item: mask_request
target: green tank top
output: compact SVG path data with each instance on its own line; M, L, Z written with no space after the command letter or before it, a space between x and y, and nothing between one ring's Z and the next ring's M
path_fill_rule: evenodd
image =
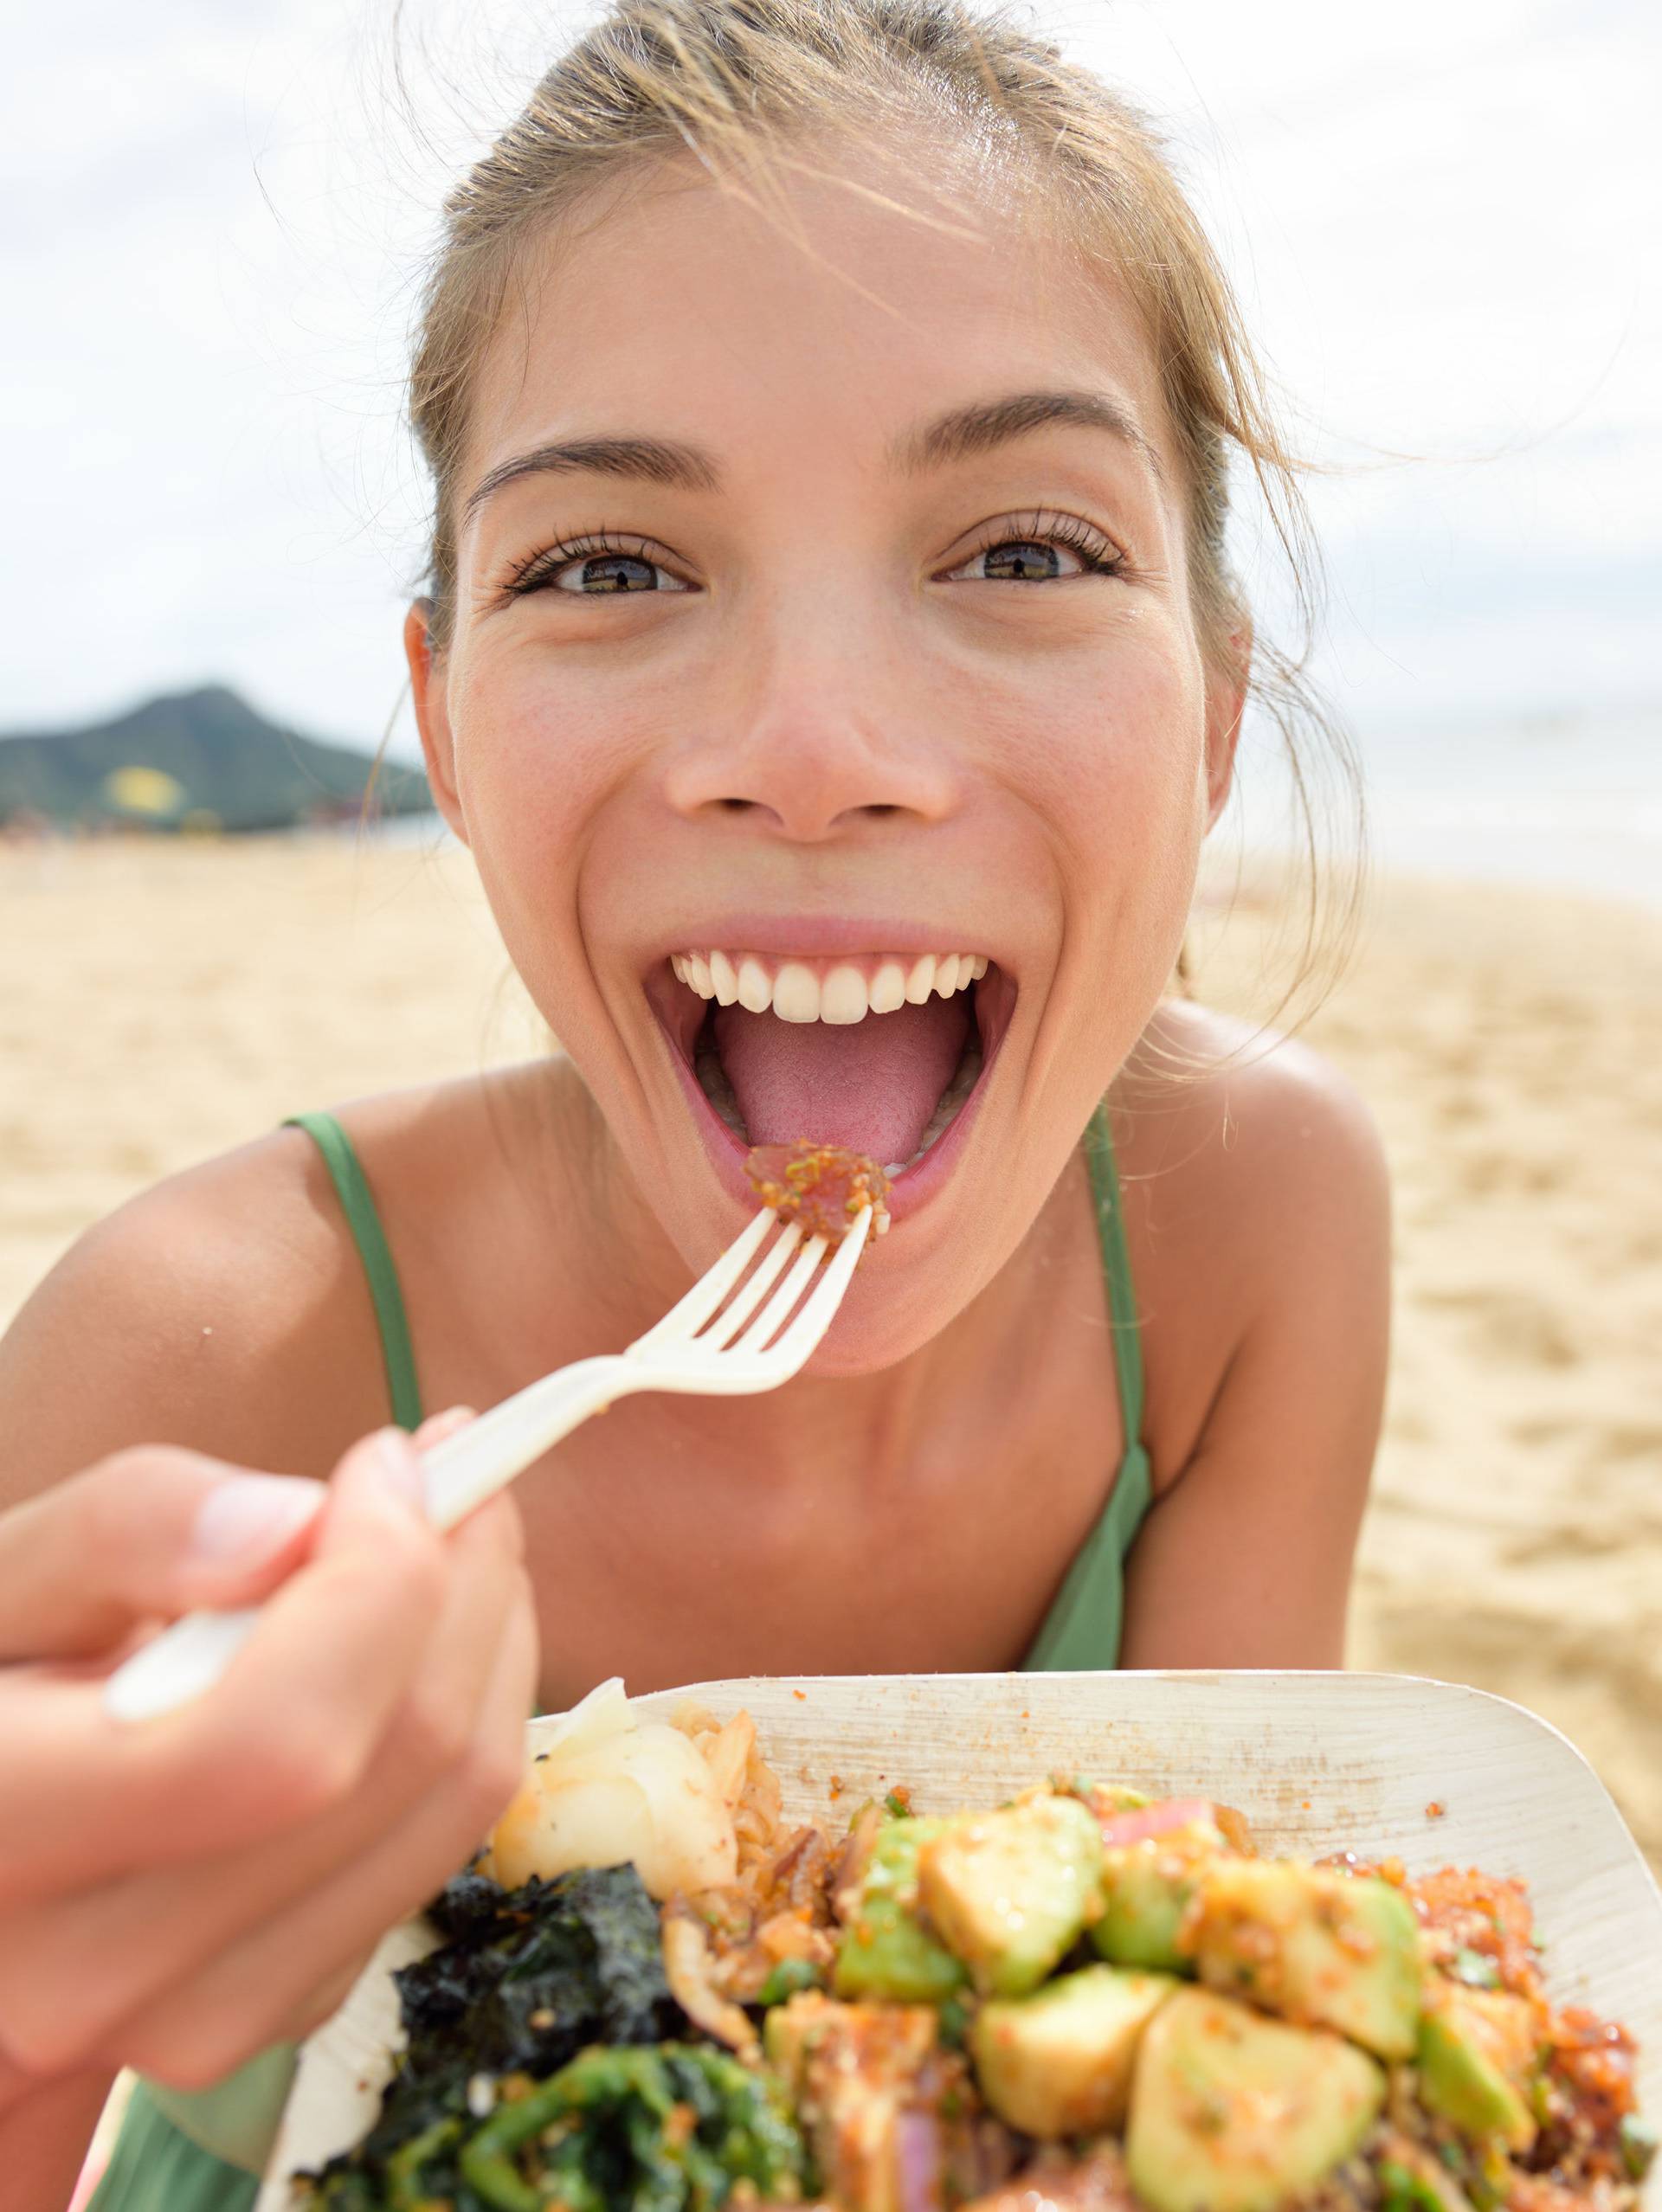
M293 2078L297 2048L283 2044L263 2052L209 2091L182 2093L140 2079L135 2087L106 2170L85 2212L251 2212ZM1142 1436L1144 1386L1141 1346L1108 1114L1104 1104L1095 1112L1085 1136L1110 1314L1126 1448L1106 1504L1066 1577L1021 1666L1034 1671L1095 1670L1118 1665L1124 1610L1124 1563L1150 1503L1150 1468ZM424 1418L414 1354L396 1273L370 1186L344 1127L331 1113L292 1116L283 1125L306 1129L319 1148L363 1262L378 1324L393 1420L412 1432Z

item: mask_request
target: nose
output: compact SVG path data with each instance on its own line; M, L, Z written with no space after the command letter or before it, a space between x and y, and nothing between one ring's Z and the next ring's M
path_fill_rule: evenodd
M813 640L799 633L769 643L753 637L725 700L712 700L698 731L668 763L665 795L684 816L745 815L767 833L793 842L816 844L840 839L879 820L905 816L918 823L943 820L957 809L961 797L963 762L915 678L909 679L893 647L869 640Z

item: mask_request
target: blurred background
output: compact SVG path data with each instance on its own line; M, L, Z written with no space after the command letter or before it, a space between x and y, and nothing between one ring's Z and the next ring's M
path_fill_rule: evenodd
M1369 794L1374 878L1355 959L1308 1030L1375 1103L1397 1178L1400 1293L1388 1426L1360 1567L1353 1663L1450 1676L1515 1696L1557 1720L1594 1759L1662 1864L1662 183L1653 123L1662 20L1646 0L1423 0L1366 11L1298 0L1074 0L1039 12L1068 47L1161 118L1282 387L1294 443L1327 468L1309 486L1331 587L1313 666L1356 735ZM405 344L440 197L587 14L519 0L408 1L285 0L154 0L144 10L93 1L17 21L0 100L9 328L0 383L11 529L0 543L7 633L0 710L0 1326L87 1223L157 1178L260 1134L286 1113L538 1052L546 1040L512 976L467 858L425 807L398 645L403 603L419 576L427 492L399 415ZM1269 732L1255 729L1196 924L1201 993L1254 1014L1272 1008L1288 920L1278 890L1287 798ZM1245 507L1239 550L1271 628L1288 617L1285 589ZM383 828L356 833L370 754L387 738Z

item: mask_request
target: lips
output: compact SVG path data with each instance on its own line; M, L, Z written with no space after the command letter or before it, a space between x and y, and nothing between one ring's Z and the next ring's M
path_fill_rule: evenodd
M673 950L647 979L647 993L697 1096L699 1120L727 1180L746 1146L807 1139L865 1153L896 1177L896 1213L905 1212L906 1186L951 1138L975 1101L1015 1006L1015 986L989 954L901 950L796 951L786 944L766 953L709 944Z

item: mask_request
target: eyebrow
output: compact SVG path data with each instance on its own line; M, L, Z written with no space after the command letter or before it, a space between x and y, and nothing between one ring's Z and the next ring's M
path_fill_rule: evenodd
M1163 488L1167 478L1159 453L1128 408L1106 394L1086 389L1022 392L957 408L904 436L891 447L891 465L911 474L977 455L1055 424L1103 430L1121 440L1142 458ZM700 447L678 441L628 435L606 435L548 443L509 460L487 473L467 499L461 514L464 522L499 490L524 478L544 473L592 473L694 491L718 490L721 475L715 460Z
M713 460L698 447L673 441L636 436L602 436L550 443L506 461L488 473L469 496L463 510L464 521L500 488L532 474L586 473L699 491L716 490L720 474Z
M1159 453L1130 408L1107 394L1085 389L1031 390L955 409L899 441L892 456L898 467L914 472L970 457L1054 424L1104 430L1127 444L1143 460L1163 488L1166 475Z

